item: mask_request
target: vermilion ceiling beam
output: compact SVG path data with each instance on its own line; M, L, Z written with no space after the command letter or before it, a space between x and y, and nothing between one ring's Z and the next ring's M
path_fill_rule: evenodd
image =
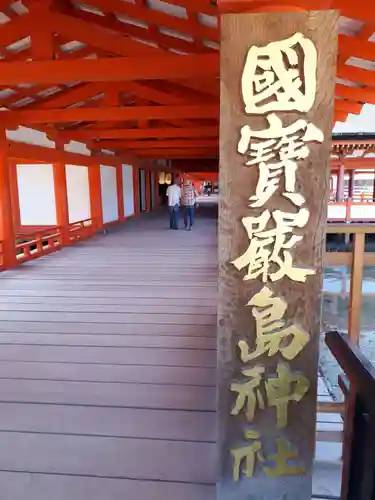
M98 83L82 84L76 87L68 89L48 97L41 102L30 104L26 109L31 109L36 107L41 109L62 108L87 100L103 92L106 84L102 82Z
M114 13L121 14L132 19L145 22L160 27L168 28L184 34L190 35L195 38L216 41L220 41L220 35L218 29L199 24L187 19L180 18L169 14L137 5L127 2L125 3L120 0L86 0L86 4L96 7L105 12L110 14Z
M217 55L185 55L160 55L139 57L135 56L124 58L113 58L46 61L16 62L1 62L0 85L15 85L23 83L43 84L48 83L65 83L78 81L87 82L155 79L207 77L217 76L219 72L219 59Z
M39 29L43 29L43 24L47 23L53 30L66 37L72 40L78 40L98 49L105 50L113 54L123 55L122 56L151 54L156 52L154 48L122 36L114 31L108 30L104 30L91 23L75 18L71 16L55 12L51 12L47 15L37 17L33 24L38 23Z
M72 153L52 148L47 148L40 146L16 142L14 141L7 141L8 145L7 153L9 157L17 159L39 161L43 163L65 162L80 166L80 165L87 166L98 164L98 158L95 158L75 153ZM100 161L104 164L110 165L114 165L118 164L120 160L114 157L109 156L107 157L100 157Z
M340 166L340 162L344 164L345 169L354 169L352 170L361 169L366 169L370 168L375 169L375 158L357 157L352 158L345 158L342 160L336 159L332 159L331 162L332 167Z
M334 107L335 111L339 111L349 113L356 114L360 114L362 109L362 104L356 102L343 100L341 99L335 99L334 103Z
M335 90L335 94L349 100L364 103L375 104L375 89L352 87L340 84L336 84Z
M373 4L372 0L362 0L358 2L354 2L353 0L331 0L330 4L330 8L337 9L341 11L341 15L351 18L360 20L366 22L372 21L375 22L375 12L373 8Z
M168 0L168 3L184 7L189 11L200 13L204 13L208 15L215 16L218 14L216 5L212 3L207 2L203 2L200 0Z
M134 150L132 151L137 157L142 158L163 158L167 159L172 158L184 158L188 157L195 158L218 158L218 149L213 149L192 148L190 149L166 149L162 150L158 149L152 150Z
M347 118L348 114L347 112L335 110L334 113L334 122L344 122Z
M366 41L353 36L339 35L338 39L339 43L339 52L340 56L345 56L345 58L355 57L367 60L375 61L375 44L372 42Z
M155 103L167 105L174 105L197 104L199 103L200 99L195 99L177 96L172 93L164 92L156 90L151 87L141 83L128 81L129 82L122 82L121 85L122 90L147 100ZM192 126L194 124L188 121L180 120L178 122L174 122L177 126L186 127ZM208 105L210 100L206 98L205 103ZM214 104L213 98L210 103Z
M157 138L161 139L170 138L187 138L218 137L219 132L218 127L208 127L198 126L193 128L157 128L135 129L124 129L118 130L114 129L102 130L86 130L70 132L63 132L59 133L59 137L64 138L71 138L78 141L81 140L85 141L95 139L125 139L132 140L148 138Z
M30 35L31 28L30 21L30 14L26 14L15 19L10 22L6 23L0 25L0 46L6 46L11 44L17 41Z
M71 9L69 12L70 17L83 20L89 22L93 26L98 26L109 29L123 35L135 37L136 39L143 40L159 45L159 49L155 47L154 50L162 50L166 47L189 54L193 53L212 52L212 49L202 46L197 49L197 45L187 40L181 39L164 34L161 32L152 32L139 26L132 24L120 22L116 18L112 18L101 16L88 12L75 9ZM148 47L151 51L154 47Z
M186 96L182 95L176 95L170 92L155 89L148 85L140 82L127 81L121 84L124 91L156 103L168 105L177 105L192 104L201 102L203 104L208 104L207 97L202 94L197 96L194 92L190 92L190 95ZM212 105L216 102L214 98L211 98Z
M121 141L111 141L106 140L90 145L93 146L105 149L128 149L137 150L168 149L173 149L182 148L186 149L195 148L218 148L218 139L179 140L173 139L167 140L155 140Z
M337 66L337 77L357 83L372 87L375 87L375 73L374 71L363 69L358 67L342 64Z
M117 108L107 107L90 109L88 108L59 109L14 111L1 113L1 117L2 125L6 126L10 125L63 122L96 121L115 121L138 120L144 119L151 120L158 119L191 118L207 119L208 118L218 118L219 114L219 110L217 105L190 105L188 106L140 106Z

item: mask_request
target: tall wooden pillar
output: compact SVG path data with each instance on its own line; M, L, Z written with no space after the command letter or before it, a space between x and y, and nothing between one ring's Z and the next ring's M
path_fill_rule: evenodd
M16 233L20 230L21 226L20 204L19 197L18 181L17 170L17 161L13 160L9 160L9 174L10 182L11 198L11 202L13 222L14 232Z
M146 191L146 210L147 212L151 212L151 174L150 170L145 170L145 177L146 183L145 181Z
M13 224L11 187L9 161L7 154L7 147L5 130L0 130L0 137L0 243L1 247L0 254L0 267L7 268L14 266L17 262L15 244L15 232Z
M351 201L353 197L354 188L355 176L355 170L350 170L349 173L348 193L348 197Z
M343 202L344 200L344 184L345 172L345 168L343 163L341 163L339 167L337 179L337 186L336 201L339 202Z
M140 211L140 196L139 191L140 193L139 186L139 168L135 166L133 166L133 188L134 208L134 214L135 216L139 215Z
M160 172L156 171L154 173L154 203L156 209L160 204L159 189L159 173Z
M318 12L290 12L259 14L224 14L221 19L220 199L219 214L218 399L220 465L217 500L310 500L312 468L315 444L318 351L320 330L321 295L327 200L329 193L330 155L333 114L334 70L336 61L338 13L332 11Z
M93 221L93 226L94 230L99 230L103 228L103 219L102 196L101 184L100 165L98 164L88 166L89 185L90 205L91 218Z
M122 164L116 166L116 185L117 191L118 213L118 218L120 222L124 221L125 218L124 213L124 196L123 181L123 177Z
M61 227L62 237L62 245L69 245L69 217L68 198L67 191L66 168L65 163L58 162L53 164L53 172L54 184L55 200L56 214L57 226Z

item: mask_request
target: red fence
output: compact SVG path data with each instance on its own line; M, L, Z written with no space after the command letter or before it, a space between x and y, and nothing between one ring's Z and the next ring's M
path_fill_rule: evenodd
M16 233L15 250L15 264L32 260L56 251L64 247L93 236L96 232L96 225L93 219L86 219L72 223L66 228L62 228L57 226L42 230L30 231L26 226L22 232ZM0 271L4 270L3 247L2 241L0 241Z
M328 222L357 222L355 223L364 222L375 222L375 202L354 202L349 200L344 202L329 202L328 207L327 218Z
M77 241L85 239L95 234L95 224L93 219L86 219L81 221L80 221L69 224L68 229L68 244L71 244Z
M16 235L16 258L18 262L23 262L34 259L55 251L62 246L62 233L60 228L56 227L57 228L50 229L43 231L25 235L21 234Z

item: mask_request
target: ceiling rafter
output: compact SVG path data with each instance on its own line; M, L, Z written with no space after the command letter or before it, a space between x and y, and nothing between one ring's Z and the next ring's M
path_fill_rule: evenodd
M97 121L136 120L142 119L153 120L157 119L202 118L218 118L219 113L219 109L217 105L185 105L183 106L139 106L116 108L110 107L94 109L87 108L51 109L45 110L41 109L29 110L5 111L1 113L2 122L5 126L17 124L31 124L61 122Z
M187 139L157 140L135 140L131 141L117 140L113 141L111 140L107 140L97 143L100 147L106 149L132 149L143 150L156 149L199 148L218 148L218 138L209 138L207 139ZM89 143L93 147L96 143Z
M25 14L11 21L0 25L0 47L4 48L30 35L30 14Z
M155 10L148 0L137 0L135 4L118 0L78 0L71 3L66 0L24 0L30 12L22 15L14 14L13 19L0 27L0 53L5 56L0 75L0 85L4 88L13 88L16 92L0 101L10 107L21 102L22 106L13 111L12 119L6 111L3 115L13 127L21 118L25 124L56 123L65 139L85 131L80 140L97 140L95 147L111 146L115 149L131 146L159 150L169 143L171 154L181 153L180 149L198 150L194 146L206 136L183 136L184 131L211 129L211 144L217 139L217 131L219 85L218 72L219 62L218 52L206 45L206 41L215 42L219 41L219 31L213 19L204 19L203 14L215 16L218 10L208 2L200 0L165 0L170 4L184 7L187 16L181 18L174 9ZM360 29L345 29L339 40L339 52L338 77L348 81L336 85L335 121L345 121L349 113L360 114L364 102L375 103L375 72L370 65L375 59L375 43L368 40L374 32L375 18L366 7L366 21ZM306 7L323 8L329 3L343 7L342 13L358 20L357 7L349 0L293 0ZM176 110L190 105L197 108L201 102L200 112L177 115ZM31 47L26 43L19 46L19 52L9 50L9 45L31 36ZM31 88L17 87L19 81L23 82L30 77ZM172 136L158 136L153 130L169 130ZM83 58L94 55L99 58L94 72L92 61ZM252 5L260 7L270 3L265 0L255 0ZM59 90L53 95L42 94L53 88L57 83ZM71 42L73 51L65 52L62 45ZM18 61L23 58L34 60L24 65ZM65 83L82 82L69 89ZM42 112L51 112L47 123ZM207 107L212 102L210 113L201 112ZM152 138L154 133L154 141L139 141L145 137ZM184 144L181 140L189 138L195 139ZM170 54L176 52L189 54L188 56ZM290 4L290 0L279 0L284 4ZM35 100L27 104L27 96ZM73 65L54 65L69 62ZM94 12L82 10L92 7ZM6 3L0 0L0 9ZM176 148L176 143L186 147Z
M78 40L87 44L100 50L104 50L110 53L125 56L131 56L149 54L155 53L153 48L144 44L139 43L123 36L119 33L106 29L100 28L86 21L68 15L55 12L49 12L44 19L38 15L38 22L48 22L53 30L64 36L73 40Z
M202 24L197 24L187 19L182 18L167 14L167 13L151 9L127 2L123 2L120 0L87 0L86 4L97 8L106 13L113 13L126 16L131 19L145 22L152 25L155 24L161 27L173 30L183 34L192 36L196 38L209 40L218 42L220 38L219 30Z
M213 51L209 48L202 45L198 48L195 44L187 40L164 34L158 30L159 31L150 31L149 29L120 21L114 16L101 16L93 13L71 8L69 12L69 16L79 19L84 20L98 26L116 31L123 35L145 41L145 42L157 45L160 50L168 50L172 49L178 51L189 53L208 53Z
M167 139L168 138L187 138L218 137L219 131L218 126L198 126L190 128L174 128L174 127L139 129L99 129L94 132L91 130L81 130L73 132L61 132L59 135L62 139L70 137L76 140L81 140L85 141L93 139L125 139L132 140L141 139L146 137L151 138Z
M79 81L95 82L100 81L113 81L159 79L166 79L170 78L179 79L198 77L214 77L219 75L219 59L216 54L192 55L179 56L166 53L166 55L143 56L143 57L134 56L126 58L105 58L95 59L17 62L1 62L2 70L0 74L0 85L16 85L22 83L36 84L55 83L69 83Z

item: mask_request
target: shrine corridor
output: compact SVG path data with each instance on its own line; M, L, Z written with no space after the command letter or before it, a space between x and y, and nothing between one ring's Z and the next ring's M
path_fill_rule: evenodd
M192 232L167 230L168 223L166 215L147 215L114 228L105 236L100 236L0 274L0 497L5 500L166 500L213 500L215 496L216 453L215 408L217 253L216 216L204 207Z
M0 499L8 500L214 500L216 472L216 352L217 224L215 207L203 206L199 210L195 228L192 232L168 230L167 214L149 214L111 229L108 233L0 274ZM318 442L313 491L321 495L337 495L339 490L341 449L339 443ZM340 415L318 414L318 430L340 431L342 424ZM318 397L322 401L332 401L321 378Z

